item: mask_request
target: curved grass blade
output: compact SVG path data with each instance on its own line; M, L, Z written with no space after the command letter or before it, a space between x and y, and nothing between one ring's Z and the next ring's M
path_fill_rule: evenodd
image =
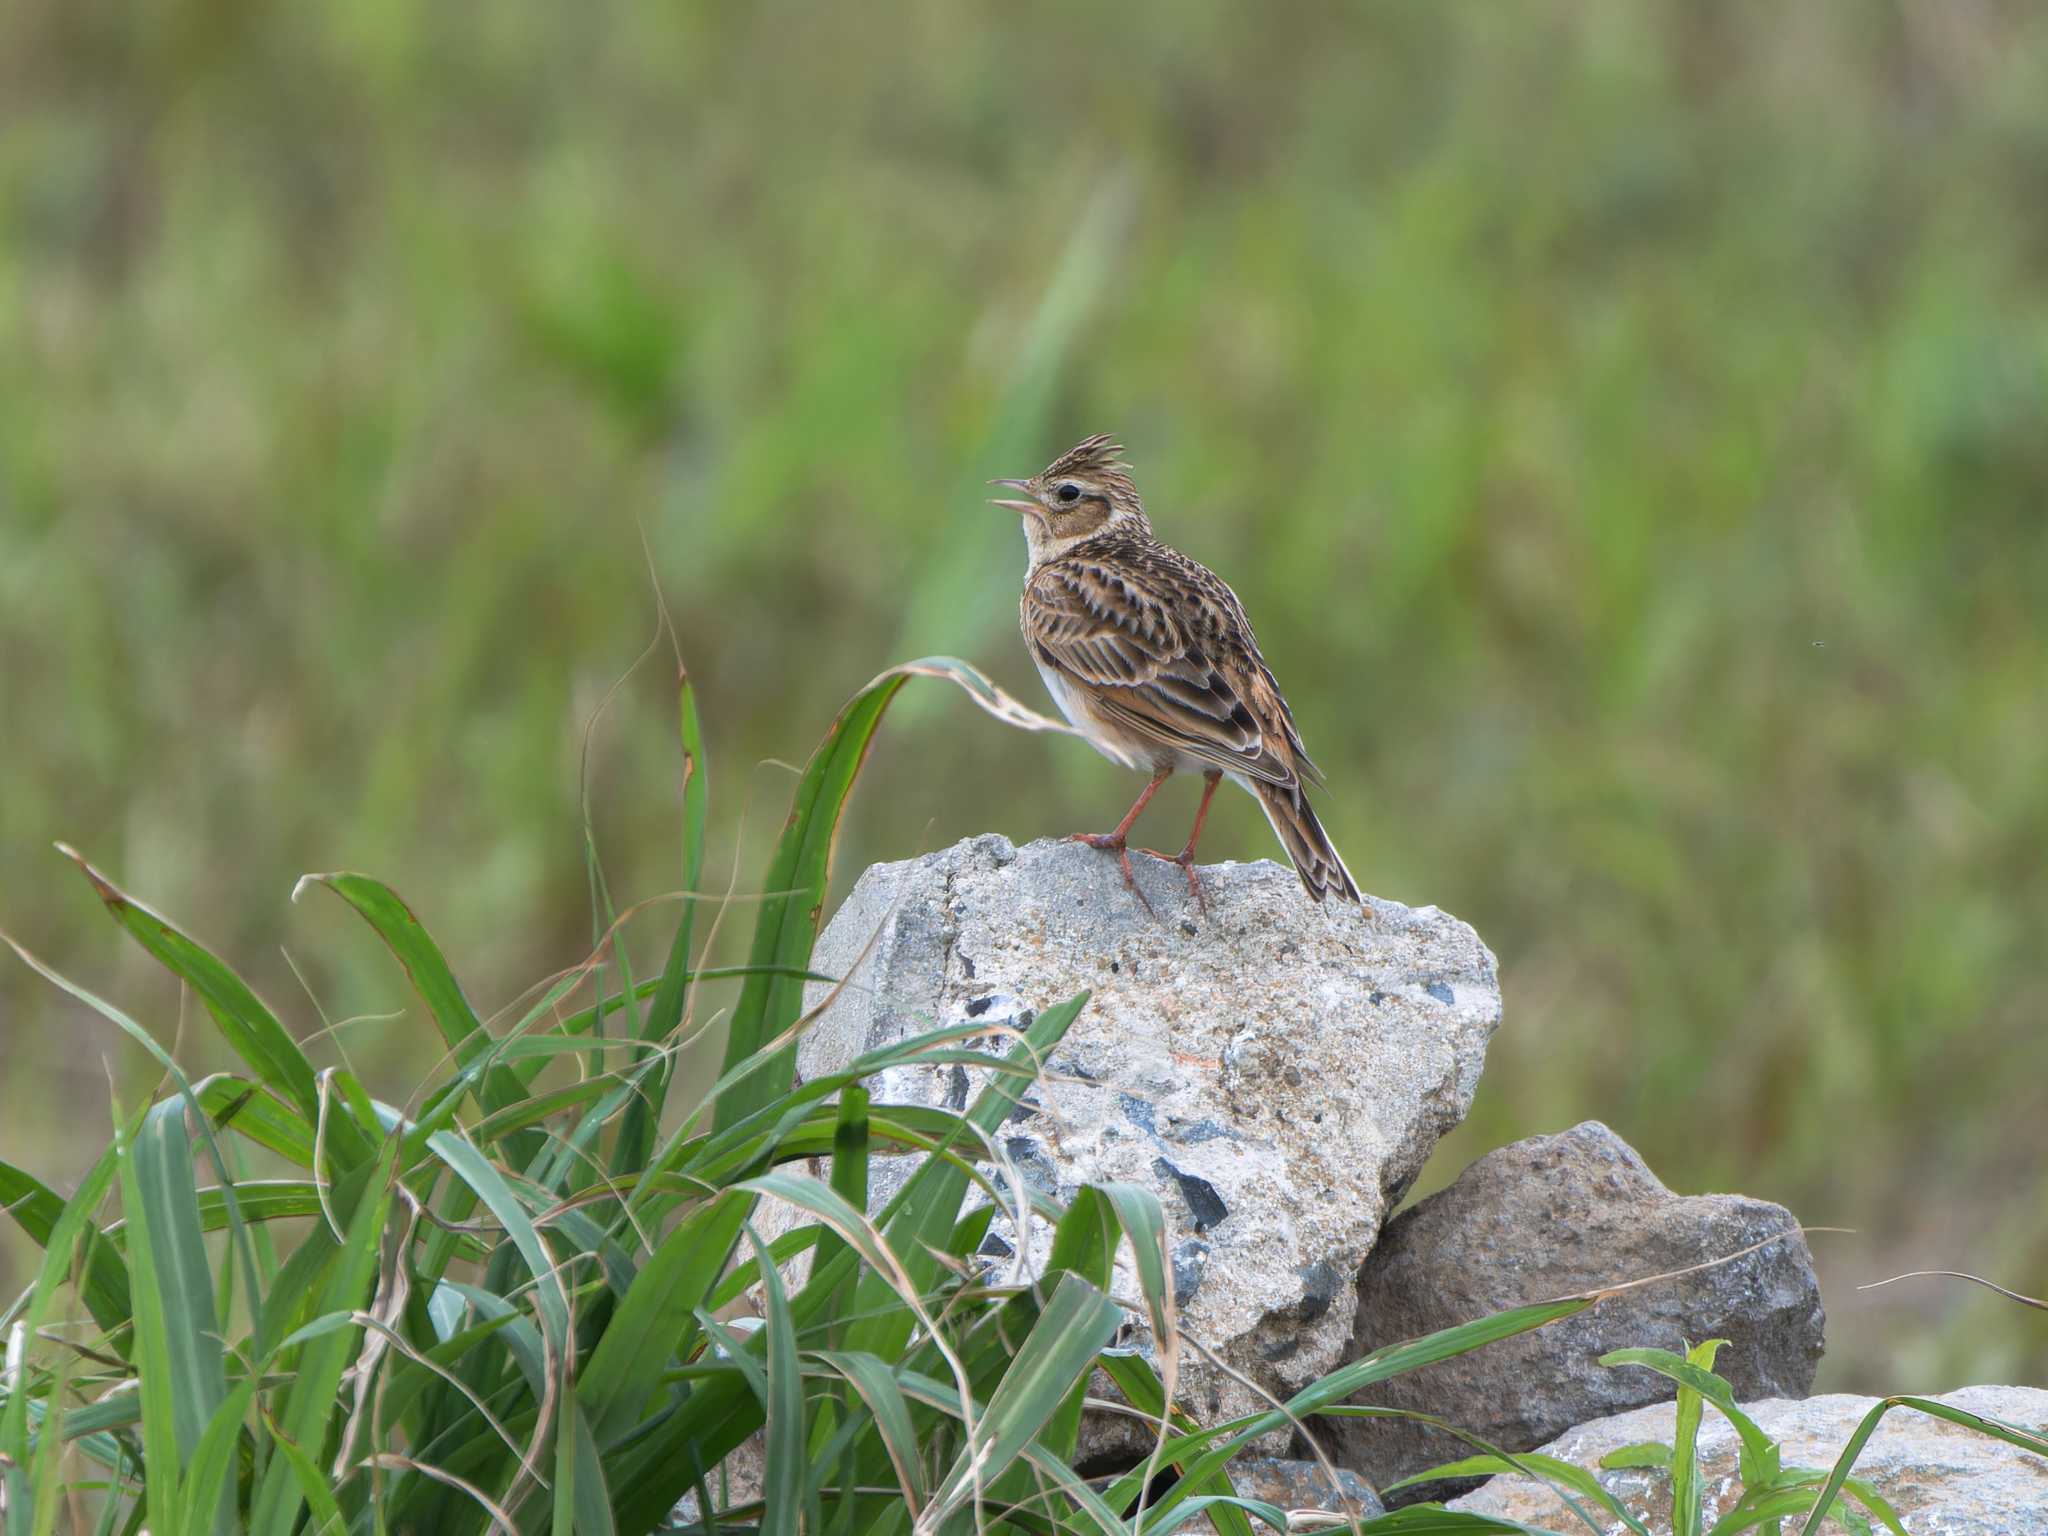
M707 808L707 780L701 728L688 670L679 667L677 681L681 768L683 891L693 894L700 885L704 857ZM653 1001L643 1023L642 1039L665 1042L680 1026L687 998L696 902L686 896ZM612 1170L616 1175L643 1168L652 1154L670 1070L667 1063L646 1094L628 1106L614 1152Z
M1247 1416L1168 1440L1160 1456L1182 1467L1182 1481L1163 1498L1158 1508L1163 1515L1184 1497L1179 1488L1199 1486L1251 1440L1338 1403L1367 1386L1571 1316L1593 1305L1598 1298L1588 1295L1538 1303L1473 1320L1373 1352L1317 1380L1290 1399L1284 1408ZM1121 1478L1104 1497L1115 1508L1129 1508L1142 1486L1142 1469Z
M788 1295L757 1231L749 1223L746 1230L762 1286L767 1387L764 1470L765 1511L760 1536L797 1536L802 1508L801 1491L807 1464L804 1401Z
M148 1252L153 1290L151 1313L162 1334L163 1359L168 1363L178 1456L188 1460L227 1394L217 1305L193 1181L193 1158L182 1099L171 1098L152 1107L133 1141L123 1179L132 1258L139 1248Z
M1697 1437L1705 1399L1697 1389L1682 1381L1677 1392L1671 1478L1674 1536L1699 1536L1703 1523L1703 1492L1696 1449ZM1686 1363L1710 1373L1716 1355L1724 1340L1707 1340L1689 1350Z
M1435 1466L1383 1486L1382 1494L1425 1483L1449 1479L1540 1474L1544 1480L1556 1483L1597 1504L1638 1536L1650 1536L1646 1527L1627 1510L1595 1474L1574 1463L1538 1452L1523 1452L1510 1456L1482 1454Z
M232 1074L215 1073L194 1084L192 1091L216 1130L231 1128L248 1140L305 1168L312 1167L315 1136L314 1126L264 1086Z
M755 967L801 968L808 962L821 920L838 820L887 707L911 676L932 676L954 682L986 711L1019 728L1067 731L1071 728L1035 713L997 689L977 670L952 658L934 657L897 666L875 678L846 705L811 758L797 786L790 815L766 873L767 898L758 917L750 962ZM747 978L730 1022L724 1066L728 1071L785 1031L801 1014L802 986L788 978L764 970ZM795 1047L778 1052L769 1066L733 1086L717 1103L714 1124L723 1127L780 1098L791 1086Z
M290 1536L302 1503L313 1497L306 1488L305 1468L323 1451L343 1372L355 1353L361 1329L353 1323L310 1339L299 1355L294 1380L285 1398L276 1437L286 1457L271 1462L253 1499L250 1526L253 1536ZM382 1163L360 1171L383 1176L374 1190L366 1189L357 1201L337 1256L316 1304L319 1314L354 1314L367 1308L376 1276L382 1238L392 1197L389 1156ZM317 1500L312 1504L317 1518L326 1519Z
M162 1044L123 1010L52 969L5 934L0 934L0 942L8 945L25 964L68 995L85 1004L129 1036L153 1058L178 1089L182 1104L191 1108L218 1182L228 1190L228 1213L233 1235L232 1249L245 1274L248 1294L252 1299L260 1293L256 1257L232 1201L232 1184L227 1159L186 1075ZM259 1333L257 1343L260 1349L264 1335Z
M110 913L150 954L193 987L227 1042L262 1080L278 1090L310 1122L318 1119L318 1097L313 1069L303 1052L272 1012L235 972L156 912L118 889L77 851L60 842L58 850L73 861L91 883Z
M1193 1419L1176 1406L1169 1414L1163 1384L1148 1360L1133 1351L1111 1350L1100 1356L1097 1362L1122 1393L1129 1406L1156 1421L1165 1418L1169 1429L1184 1434L1200 1429ZM1249 1536L1251 1529L1248 1518L1225 1507L1212 1512L1212 1521L1221 1536ZM1235 1492L1226 1471L1217 1471L1201 1486L1191 1490L1191 1497Z
M1052 1296L995 1389L977 1426L977 1442L965 1447L936 1492L927 1518L932 1524L976 1496L979 1490L1001 1477L1057 1411L1075 1384L1084 1381L1098 1354L1114 1337L1120 1313L1108 1296L1072 1271L1062 1276Z
M244 1424L261 1382L260 1372L244 1378L222 1401L199 1439L186 1472L179 1529L196 1533L210 1527L232 1529L232 1474Z
M370 877L346 871L303 876L294 890L294 899L309 884L326 886L356 910L384 942L435 1019L444 1041L460 1066L467 1067L490 1051L494 1042L477 1017L440 950L408 905L391 888ZM525 1086L509 1066L493 1065L485 1074L477 1093L487 1113L501 1111L525 1097Z
M600 1444L609 1445L637 1423L663 1372L692 1348L696 1326L694 1314L718 1280L753 1202L740 1193L729 1193L689 1214L663 1241L629 1287L578 1379L577 1394Z
M75 1248L81 1241L86 1245L80 1294L98 1326L110 1333L124 1326L131 1318L129 1278L117 1251L92 1221L90 1213L110 1185L117 1168L115 1147L109 1144L69 1202L63 1200L34 1177L11 1164L0 1160L0 1203L46 1252L44 1283L53 1287L69 1275Z
M1695 1361L1666 1350L1645 1347L1614 1350L1598 1358L1602 1366L1634 1365L1655 1371L1710 1402L1736 1430L1740 1444L1739 1476L1747 1487L1775 1480L1780 1471L1780 1448L1737 1404L1729 1383Z
M825 1350L815 1354L846 1381L867 1408L894 1471L909 1513L914 1516L920 1512L927 1498L920 1450L907 1399L888 1365L876 1356L860 1352Z
M453 1131L438 1131L429 1138L429 1144L459 1178L473 1190L502 1225L534 1279L536 1303L548 1343L560 1359L568 1338L569 1308L561 1280L525 1208L499 1170L467 1139Z
M2042 1456L2048 1456L2048 1438L2028 1429L1923 1397L1899 1395L1881 1399L1864 1417L1839 1456L1800 1535L1817 1536L1820 1525L1883 1416L1894 1408L1905 1407L1953 1423Z
M134 1286L135 1336L132 1359L136 1369L143 1455L151 1474L145 1479L145 1505L152 1530L176 1530L180 1474L186 1449L179 1445L180 1408L173 1387L172 1324L162 1303L155 1221L140 1218L146 1203L136 1155L141 1129L131 1138L117 1123L116 1134L124 1207L138 1214L129 1236L127 1258Z

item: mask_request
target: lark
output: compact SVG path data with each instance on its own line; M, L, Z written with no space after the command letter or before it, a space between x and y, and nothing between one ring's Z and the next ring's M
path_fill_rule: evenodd
M1193 860L1211 800L1226 775L1256 798L1312 900L1332 894L1363 906L1357 886L1306 798L1306 786L1324 783L1303 745L1290 708L1263 657L1241 602L1223 579L1156 538L1118 443L1098 434L1062 455L1035 477L990 482L1023 493L1024 499L994 499L992 504L1020 515L1030 555L1019 614L1024 641L1041 676L1064 717L1104 756L1151 779L1111 833L1074 835L1074 840L1117 853L1126 885L1151 910L1132 873L1128 833L1160 786L1176 769L1202 773L1206 784L1187 843L1178 855L1136 850L1179 866L1197 903L1207 905Z

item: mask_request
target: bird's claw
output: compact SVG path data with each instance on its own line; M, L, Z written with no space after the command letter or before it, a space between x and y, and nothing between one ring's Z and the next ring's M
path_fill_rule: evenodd
M1098 834L1078 833L1069 835L1068 839L1102 851L1114 851L1118 855L1124 883L1154 921L1159 921L1158 913L1136 881L1129 855L1128 839L1118 834Z

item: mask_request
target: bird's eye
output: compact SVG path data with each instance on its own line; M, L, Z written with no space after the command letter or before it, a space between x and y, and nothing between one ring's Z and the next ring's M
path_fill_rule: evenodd
M1056 493L1059 501L1064 504L1071 504L1077 501L1081 495L1081 488L1073 482L1065 482L1059 486Z

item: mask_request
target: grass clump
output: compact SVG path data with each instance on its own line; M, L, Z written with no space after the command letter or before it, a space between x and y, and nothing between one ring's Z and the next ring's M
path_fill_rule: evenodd
M8 1529L29 1532L647 1532L662 1528L807 1531L1170 1530L1198 1512L1233 1533L1283 1513L1232 1493L1225 1466L1248 1441L1386 1376L1580 1309L1584 1299L1529 1308L1357 1362L1260 1417L1207 1427L1164 1412L1153 1462L1103 1485L1072 1470L1090 1372L1107 1367L1133 1402L1164 1409L1179 1348L1159 1201L1132 1186L1085 1187L1062 1203L977 1168L1002 1163L991 1138L1087 999L1044 1009L999 1059L967 1044L986 1027L936 1029L798 1085L794 1056L835 826L885 708L911 675L945 675L1012 724L1043 724L960 664L937 660L888 672L850 701L805 769L766 874L747 965L709 971L686 900L660 976L634 977L615 923L590 963L550 980L511 1030L487 1031L428 931L394 890L360 873L308 876L366 922L400 964L446 1046L446 1071L404 1105L383 1101L349 1069L316 1066L274 1012L225 962L73 853L118 925L196 998L240 1066L194 1080L142 1024L15 946L27 963L151 1052L163 1086L149 1104L116 1108L109 1142L67 1200L25 1169L0 1162L0 1197L43 1255L39 1274L0 1316L0 1486ZM908 1060L989 1068L988 1084L965 1113L870 1104L860 1080ZM736 981L720 1075L697 1093L670 1071L678 1048L700 1033L698 998L711 980ZM1003 1284L974 1257L995 1212L1051 1226L1044 1270ZM695 704L683 683L685 886L698 883L706 807ZM871 1155L915 1152L916 1171L879 1213L868 1214ZM1137 1354L1107 1352L1128 1307L1144 1315L1167 1379ZM758 1436L760 1490L736 1496L727 1459ZM1139 1296L1112 1299L1111 1275L1127 1246ZM759 1219L774 1201L800 1222L768 1242ZM806 1254L809 1268L794 1287L779 1268Z

